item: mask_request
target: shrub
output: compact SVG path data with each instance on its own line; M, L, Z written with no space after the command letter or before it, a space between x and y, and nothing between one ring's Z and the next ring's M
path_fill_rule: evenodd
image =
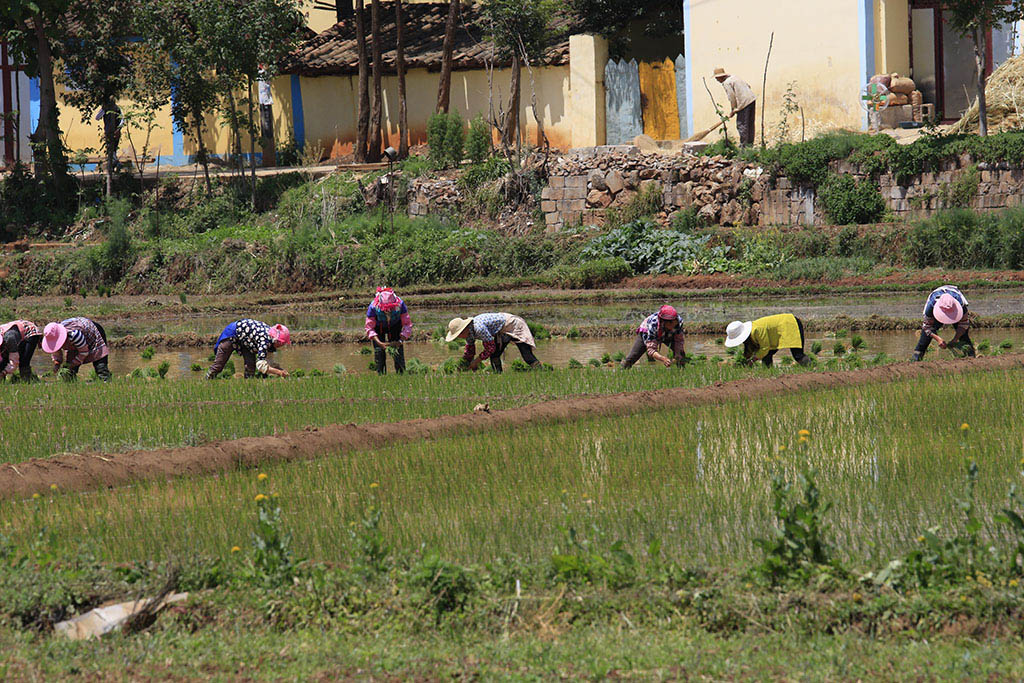
M616 257L623 259L634 273L656 274L661 273L706 273L721 272L730 269L728 258L729 247L709 247L710 235L699 236L673 230L662 229L653 220L641 219L629 223L593 240L585 246L582 252L583 257L593 259Z
M776 585L788 578L807 576L808 570L830 563L831 549L824 537L828 527L824 519L832 503L823 503L814 479L816 472L808 467L799 475L795 486L780 472L773 476L771 487L773 512L777 523L770 538L756 539L755 544L763 550L764 558L754 571Z
M476 189L485 183L499 179L513 170L507 160L499 157L492 157L481 162L477 162L465 169L459 181L464 188L471 191Z
M885 203L874 182L868 179L858 180L848 175L830 175L819 192L824 205L825 211L834 224L859 224L877 222L885 212Z
M619 281L633 274L629 264L620 256L613 256L586 261L578 266L564 265L557 266L548 272L554 285L565 288L590 288ZM577 329L576 336L580 335Z
M458 166L462 162L465 137L465 132L462 119L456 111L446 114L439 112L431 116L428 121L427 134L430 159L436 168L449 168Z
M149 360L153 358L155 354L155 349L151 346L145 348L141 353L141 358L145 360Z
M492 149L492 140L490 127L484 120L482 115L479 114L471 120L469 127L469 132L466 141L466 152L469 159L475 164L479 164L483 162L490 156Z
M127 231L128 217L130 206L126 199L116 199L108 202L107 206L108 214L108 219L105 230L107 238L101 249L101 263L107 277L112 281L118 281L127 269L129 258L131 254L131 239Z

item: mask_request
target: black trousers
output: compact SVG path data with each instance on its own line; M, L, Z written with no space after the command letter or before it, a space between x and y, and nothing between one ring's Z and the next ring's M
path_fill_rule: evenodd
M500 334L495 339L496 345L496 349L490 358L493 371L500 374L503 371L501 357L508 345L514 342L518 349L524 361L532 367L539 364L539 360L535 356L533 352L533 347L524 342L515 342L509 334Z
M32 378L31 363L32 358L41 341L41 336L28 339L22 339L18 346L19 360L19 375L22 380L29 380ZM9 360L9 354L3 352L0 356L0 368L5 367Z
M400 336L402 327L401 321L396 321L390 324L377 323L376 331L379 339L384 342L397 342L402 340ZM387 348L379 346L375 343L374 348L375 369L378 374L382 375L386 374L386 361L389 354ZM397 347L397 353L393 355L395 371L400 374L404 373L405 367L404 345Z
M804 327L800 319L796 317L800 338L801 348L794 348L790 349L794 361L801 365L808 365L812 361L807 357L802 348L805 343L805 334ZM761 360L765 367L773 367L773 358L778 350L772 350Z
M754 143L755 131L755 124L756 102L753 102L737 112L736 117L736 122L739 138L740 146L750 146Z
M215 379L223 370L226 364L235 350L242 355L244 367L244 378L251 378L255 376L257 359L255 353L242 348L235 348L233 339L227 339L218 345L215 355L215 359L207 374L207 379Z

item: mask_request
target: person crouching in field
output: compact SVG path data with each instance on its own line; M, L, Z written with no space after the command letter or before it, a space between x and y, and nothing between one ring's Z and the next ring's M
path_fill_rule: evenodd
M365 327L367 337L374 343L374 365L378 374L386 374L387 348L397 348L394 358L395 371L400 374L405 372L404 341L409 339L412 329L411 319L404 301L394 293L391 288L377 288L375 297L367 309Z
M271 366L267 359L268 354L290 343L290 332L286 326L279 324L272 327L262 322L252 319L243 319L226 325L214 347L215 359L207 374L208 379L215 379L223 369L233 352L237 350L243 357L245 378L251 378L257 373L282 377L288 377L289 373L282 369Z
M29 381L33 379L30 363L33 355L42 338L42 334L36 325L29 321L23 320L16 320L0 325L0 381L9 373L13 376L15 368L19 369L20 380Z
M79 368L86 363L92 363L100 379L106 382L112 379L108 364L109 349L105 331L101 325L85 317L73 317L59 323L51 321L44 329L41 345L44 352L51 355L54 373L59 375L62 371L68 371L62 375L68 381L76 379Z
M969 358L976 355L973 343L969 336L969 325L968 300L957 287L952 285L946 285L935 289L929 296L923 311L924 320L920 337L911 359L920 362L932 340L936 341L940 348L957 347ZM955 334L949 342L945 342L938 334L943 325L954 325Z
M805 336L802 322L792 314L785 313L765 317L749 322L734 321L728 325L725 346L730 348L744 345L743 358L745 364L751 365L756 360L761 360L765 367L772 367L774 354L780 349L790 349L794 360L802 366L809 366L813 361L803 351Z
M449 322L446 341L450 342L456 339L466 339L466 344L463 359L469 363L469 369L475 371L483 361L490 359L493 371L498 373L502 372L501 356L510 343L515 343L523 359L531 367L536 368L542 365L533 352L536 346L534 338L525 320L520 317L507 313L488 313L469 318L454 318ZM483 350L478 356L474 345L476 341L482 342Z
M659 350L662 344L672 349L675 364L682 367L686 362L682 324L675 308L669 305L664 305L656 312L647 317L637 330L637 337L629 353L621 362L621 368L627 369L633 366L645 353L649 362L659 361L666 367L670 367L673 360L661 354Z

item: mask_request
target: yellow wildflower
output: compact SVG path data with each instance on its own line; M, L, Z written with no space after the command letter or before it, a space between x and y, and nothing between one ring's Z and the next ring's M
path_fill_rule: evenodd
M851 597L854 602L858 603L862 602L863 598L863 596L858 592L854 592Z
M1018 579L1014 578L1009 581L1008 584L1011 588L1016 587L1020 584L1019 583Z
M778 449L779 452L783 452L786 450L786 446L784 445L780 445Z
M55 483L50 485L50 489L54 491L58 490L58 486Z
M966 431L970 429L970 427L968 423L965 422L960 425L960 430L962 431Z
M265 473L259 473L257 477L258 481L263 481L267 479L268 475Z
M966 602L967 600L967 596L961 596L961 602Z
M804 444L808 442L808 441L807 437L804 437L802 435L798 441L799 444Z
M810 435L810 431L806 429L802 429L798 431L798 435L802 437L809 437Z
M266 499L268 497L267 496L261 493L255 497L255 502L260 502Z
M237 545L232 547L230 552L232 553L236 553L240 551L242 549Z
M926 538L922 535L919 535L917 538L917 542L921 543L925 542Z
M376 482L372 482L369 487L372 489L378 488L379 486L380 485Z
M34 493L32 496L33 499L38 499L40 498L40 494L38 493Z

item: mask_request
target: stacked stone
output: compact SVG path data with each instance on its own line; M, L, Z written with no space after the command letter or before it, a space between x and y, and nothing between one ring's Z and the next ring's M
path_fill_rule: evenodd
M464 198L455 180L449 179L435 179L417 178L412 181L408 193L408 214L414 217L449 213L458 208Z
M627 205L638 193L649 192L652 188L661 193L662 204L667 214L697 205L701 216L710 223L735 224L756 224L760 216L762 198L766 190L761 169L748 163L715 156L645 154L633 146L610 146L572 151L554 162L549 172L549 185L541 195L547 230L553 231L575 224L601 225L607 209Z

